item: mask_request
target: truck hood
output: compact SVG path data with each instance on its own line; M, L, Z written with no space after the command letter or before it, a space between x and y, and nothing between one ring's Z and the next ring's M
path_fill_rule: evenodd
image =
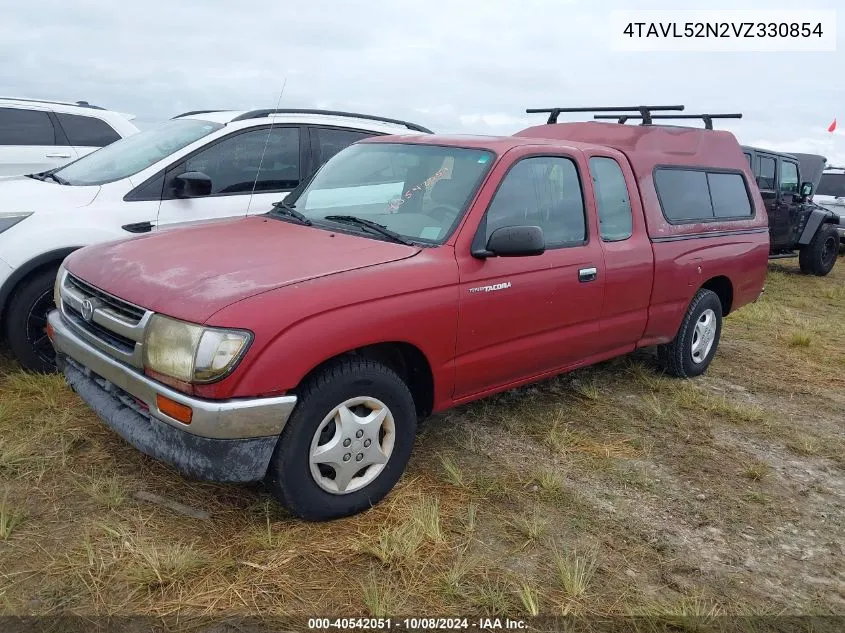
M827 158L821 155L798 153L791 153L799 160L799 168L801 175L801 180L805 182L809 181L813 183L813 190L817 189L823 172L827 164Z
M132 239L90 246L74 252L64 263L70 272L96 287L139 306L187 321L203 323L216 312L233 303L267 291L325 276L411 257L419 252L420 248L305 226L259 216L249 218L216 222L194 227L173 229Z
M61 185L49 180L43 181L25 176L0 177L0 211L11 212L65 211L69 208L74 208L86 206L92 202L100 190L100 186L75 186Z

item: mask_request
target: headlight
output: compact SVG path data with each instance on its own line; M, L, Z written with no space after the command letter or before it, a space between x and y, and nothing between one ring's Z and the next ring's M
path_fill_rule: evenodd
M10 228L31 215L33 213L0 213L0 233L1 233Z
M61 308L61 282L65 272L64 264L59 267L54 285L54 303L57 308Z
M196 383L212 382L223 377L232 371L243 355L251 341L252 335L248 331L211 328L201 326L155 314L149 321L144 347L144 365L150 370L185 382Z

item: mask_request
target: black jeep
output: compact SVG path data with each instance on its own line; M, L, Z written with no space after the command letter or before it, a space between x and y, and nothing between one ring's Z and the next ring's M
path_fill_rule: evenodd
M837 230L840 220L836 214L812 202L812 196L821 174L821 169L826 161L822 156L804 154L798 155L781 153L765 149L743 146L743 150L753 171L768 214L770 234L770 259L798 257L801 271L807 274L825 276L832 270L839 252L840 238Z

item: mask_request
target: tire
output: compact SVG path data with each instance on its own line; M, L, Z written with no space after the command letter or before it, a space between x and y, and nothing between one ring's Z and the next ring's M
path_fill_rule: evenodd
M664 371L671 375L682 378L690 378L703 374L706 370L715 354L719 344L722 326L722 305L718 296L710 290L700 289L693 298L682 321L677 335L671 342L658 347L658 360ZM703 336L706 340L696 353L693 346L701 341ZM707 317L712 321L707 324Z
M820 276L826 276L832 269L836 262L840 245L840 237L835 225L829 224L823 224L816 233L810 243L802 248L799 253L799 263L801 271L806 274Z
M46 335L46 314L55 307L53 300L53 290L59 266L44 269L24 279L16 288L10 300L5 320L5 338L12 353L21 365L28 370L41 373L53 373L57 372L52 345Z
M330 365L306 381L298 392L298 402L281 435L269 464L266 483L271 492L295 515L308 521L324 521L352 515L370 508L386 496L403 474L409 459L416 433L417 416L413 398L408 387L393 370L375 361L351 356ZM366 471L359 470L341 493L338 474L353 472L348 467L338 472L325 461L320 465L312 465L312 453L329 446L337 447L334 462L343 467L341 460L357 460L360 453L367 461L388 451L387 463L365 465ZM372 415L382 410L377 404L386 409L384 421L379 428L372 426L359 438L355 434L369 407ZM347 417L347 428L355 432L346 432L335 422L342 414L332 415L344 403L357 419ZM376 441L384 449L389 443L391 420L392 424L392 450L375 451ZM360 400L366 400L366 405L354 404Z

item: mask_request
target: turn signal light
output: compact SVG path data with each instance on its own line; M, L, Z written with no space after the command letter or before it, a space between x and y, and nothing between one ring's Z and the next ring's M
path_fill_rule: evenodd
M48 338L51 342L54 338L54 329L52 325L48 323L46 327L46 334Z
M170 399L158 393L155 400L159 411L180 422L187 425L191 423L192 419L192 409L187 406Z

